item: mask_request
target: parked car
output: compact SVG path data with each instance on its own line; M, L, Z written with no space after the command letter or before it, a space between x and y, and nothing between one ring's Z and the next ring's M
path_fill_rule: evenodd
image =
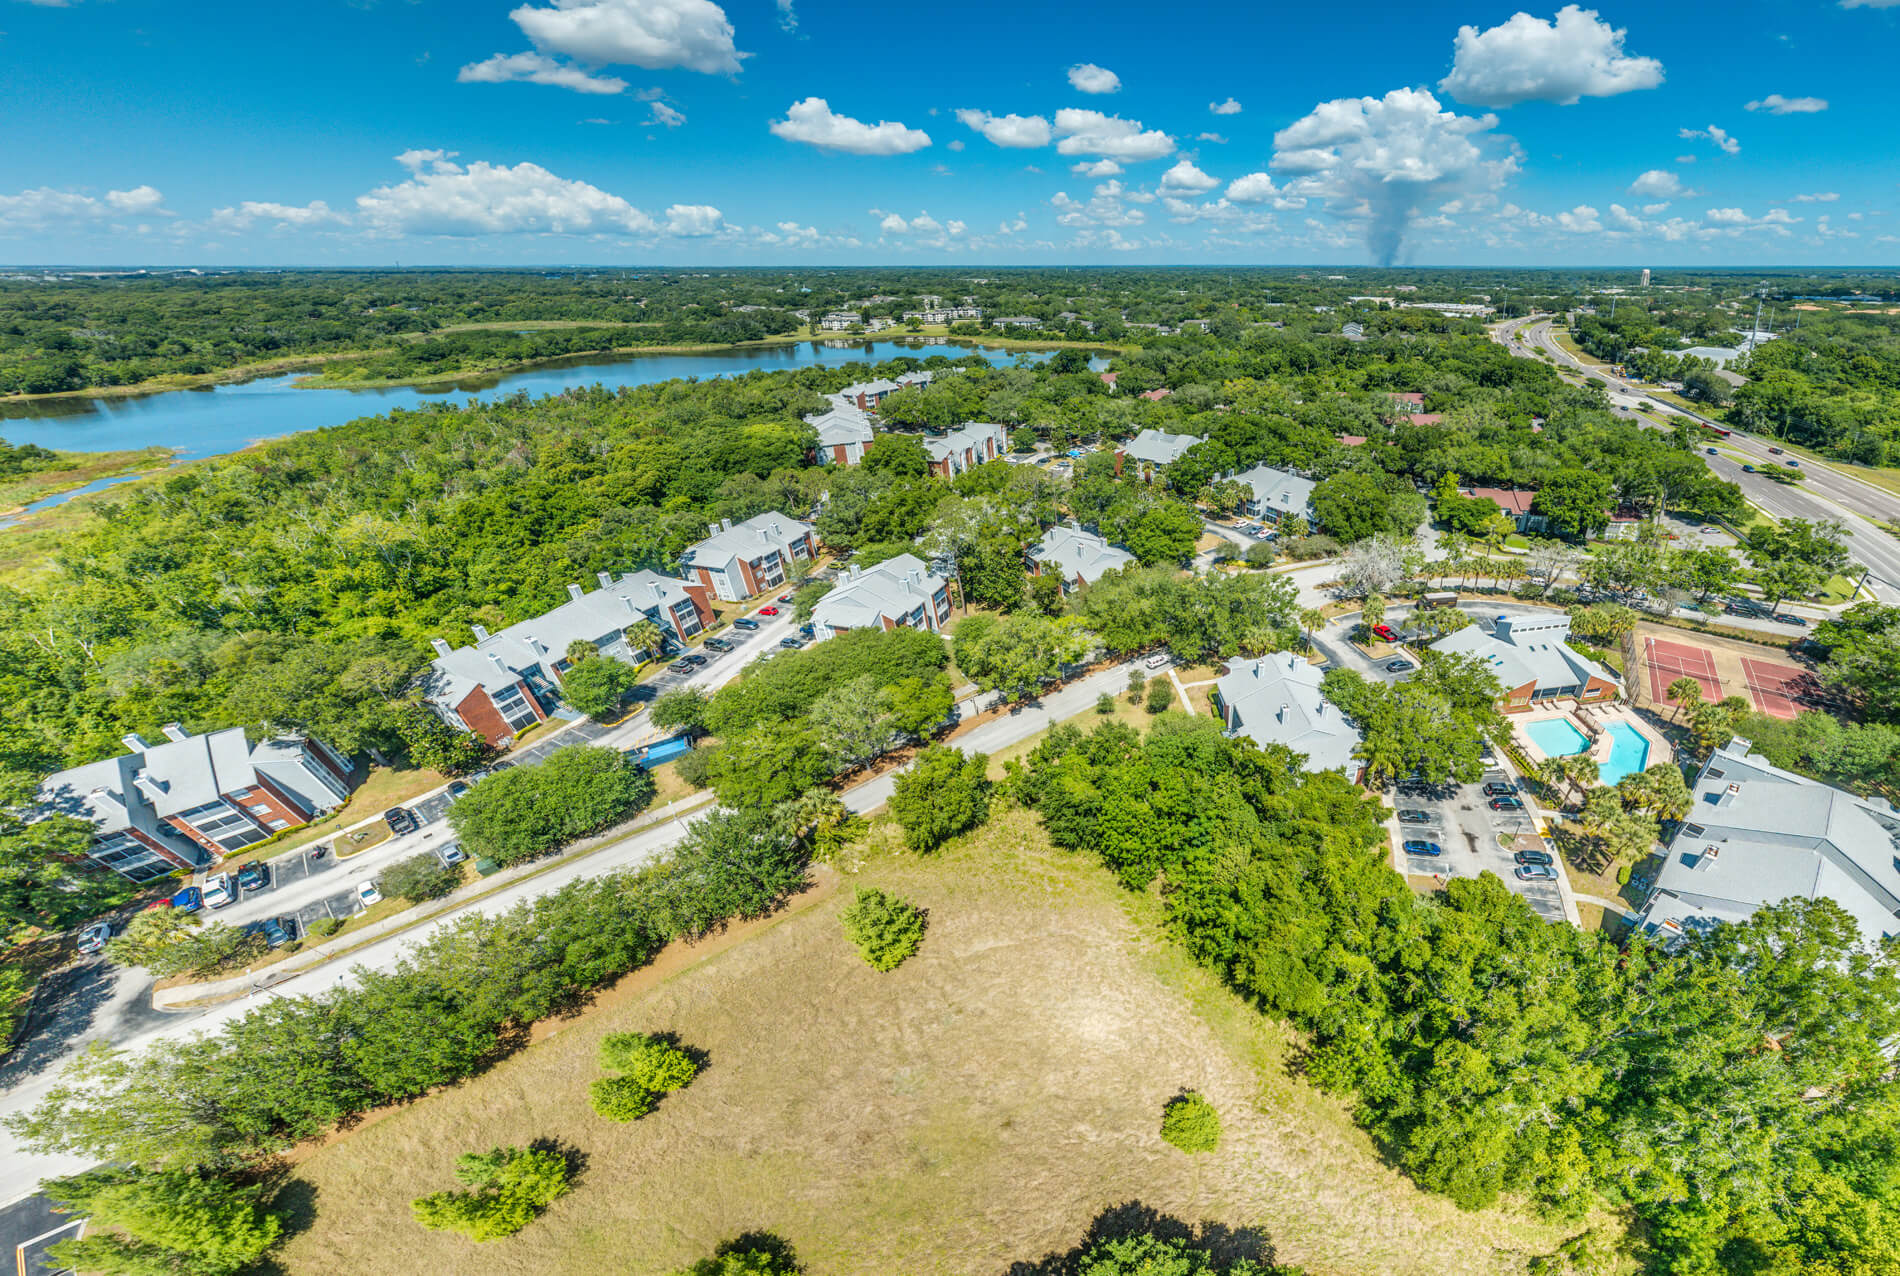
M109 921L103 920L90 924L81 930L77 938L77 950L82 954L93 954L101 952L113 933L113 924Z
M234 902L237 896L228 873L219 873L208 878L203 888L203 901L207 908L214 909L222 908Z
M1526 850L1515 853L1515 861L1520 864L1549 866L1554 864L1554 860L1549 853L1539 850Z
M1514 796L1516 792L1515 786L1507 782L1490 782L1483 785L1483 794L1487 797L1501 797Z
M795 650L803 647L807 640L795 634L780 639L779 646L785 649Z
M1775 614L1772 619L1778 622L1799 627L1807 627L1809 622L1803 617L1791 613Z
M758 615L770 617L775 617L780 614L779 609L776 605L768 605L759 610Z
M1488 804L1493 811L1520 811L1524 809L1524 805L1522 801L1514 797L1498 797L1492 799Z
M267 919L255 924L266 941L267 947L274 949L280 947L297 937L297 922L293 917Z
M1430 823L1433 817L1426 811L1415 809L1402 809L1397 812L1397 818L1401 823L1420 824Z
M383 898L375 883L371 881L366 881L359 884L357 888L357 905L359 910L366 909L381 902Z
M468 857L458 842L452 841L436 848L434 852L439 861L446 867L451 867L464 861Z
M675 673L688 673L692 671L695 666L683 658L675 661L668 665L669 671Z
M799 635L807 639L812 639L815 635L815 627L812 623L808 622L798 627L797 632Z
M1522 864L1515 871L1515 875L1519 880L1530 881L1554 881L1558 878L1554 866L1533 864Z
M447 786L446 795L451 804L469 791L469 784L461 779L452 782Z
M1434 842L1419 840L1405 840L1402 846L1406 854L1430 857L1437 857L1443 854L1442 848Z
M1395 659L1384 664L1385 671L1389 673L1400 673L1413 670L1415 666L1409 660L1401 659Z
M1170 663L1170 657L1168 653L1161 652L1150 655L1144 662L1145 667L1152 670L1162 668Z
M261 861L252 861L241 867L236 878L236 885L243 891L255 891L268 888L271 883L271 875L268 865Z
M174 910L190 913L198 912L203 907L203 897L200 888L193 886L188 886L177 892L170 900L171 905Z
M388 809L384 813L384 819L392 834L399 836L414 832L420 827L419 822L413 812L401 806ZM498 762L491 767L491 771L500 769L506 764Z
M1391 626L1384 624L1372 626L1371 632L1380 639L1389 642L1394 642L1398 641L1398 636Z
M173 906L170 897L164 897L145 904L140 911L145 912L161 909L169 909Z
M703 644L706 649L721 653L730 652L733 648L733 644L727 640L720 638L710 638Z
M760 626L758 622L749 618L740 618L733 621L733 629L750 632L758 630Z
M1753 473L1757 472L1755 466L1746 464L1742 467L1745 473Z
M791 604L794 600L794 593L789 591L778 596L776 600L777 604Z

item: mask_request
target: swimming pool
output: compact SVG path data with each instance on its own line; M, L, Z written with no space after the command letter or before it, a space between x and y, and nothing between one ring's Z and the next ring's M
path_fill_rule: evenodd
M1545 754L1550 757L1567 756L1585 752L1589 746L1588 738L1567 718L1558 717L1525 723L1523 729L1527 737Z
M1626 722L1615 722L1607 728L1612 743L1608 758L1599 766L1599 783L1612 786L1625 776L1645 770L1650 747L1647 739ZM1568 718L1552 718L1522 724L1525 735L1546 755L1552 757L1575 755L1586 751L1591 746L1584 735Z

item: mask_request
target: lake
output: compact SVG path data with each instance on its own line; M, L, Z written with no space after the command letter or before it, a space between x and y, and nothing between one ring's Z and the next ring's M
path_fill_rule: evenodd
M116 398L74 398L0 404L0 436L15 444L33 443L59 450L104 451L167 447L194 458L235 451L255 442L432 402L486 399L523 392L536 397L597 383L609 388L644 385L677 378L730 376L757 370L776 371L914 356L981 354L1003 365L1020 356L1039 362L1050 352L1009 351L963 343L937 344L871 341L847 345L822 341L802 342L695 354L639 354L569 358L512 373L484 375L421 387L297 389L293 384L304 372L209 387Z

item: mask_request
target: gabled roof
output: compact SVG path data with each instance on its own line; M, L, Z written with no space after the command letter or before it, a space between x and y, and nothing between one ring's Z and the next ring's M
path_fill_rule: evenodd
M1255 500L1283 513L1302 514L1306 512L1316 485L1314 481L1268 466L1260 465L1235 476L1235 480L1249 487Z
M926 563L911 554L901 554L864 570L851 569L835 587L816 603L813 613L813 624L834 628L855 629L880 625L883 618L895 620L908 616L946 586L945 578L932 573Z
M1077 579L1092 584L1108 571L1123 568L1134 561L1134 556L1124 549L1111 545L1101 537L1067 524L1051 527L1029 553L1035 562L1054 564L1066 579Z
M1204 437L1188 434L1173 434L1154 429L1144 429L1120 449L1124 456L1155 465L1171 464L1192 447L1205 441Z
M967 448L977 447L986 439L993 438L1001 442L1003 431L999 424L992 423L970 422L949 433L938 437L926 437L922 442L930 461L940 461Z
M1507 617L1499 621L1496 634L1487 634L1474 625L1453 633L1431 644L1434 650L1474 656L1489 666L1507 691L1529 684L1540 690L1583 685L1592 675L1609 681L1615 677L1586 660L1563 641L1568 635L1568 618L1552 618L1562 624L1535 622L1527 629L1523 621L1514 627Z
M247 789L255 783L256 776L250 760L251 750L243 728L230 729L166 742L146 748L140 772L152 785L144 789L161 819L216 800L222 794Z
M805 417L806 422L816 428L819 447L827 447L842 444L871 442L874 436L870 416L842 395L827 396L833 405L827 412Z
M1471 498L1492 500L1501 510L1515 518L1528 514L1537 494L1535 490L1498 488L1494 487L1473 487L1467 490Z
M1229 718L1229 733L1246 736L1259 744L1281 744L1307 756L1307 771L1338 770L1355 777L1361 764L1352 755L1362 736L1320 692L1321 670L1290 651L1252 660L1236 660L1230 666L1230 672L1216 682L1216 690Z
M685 550L683 561L689 565L719 569L742 557L748 561L760 556L767 550L785 551L793 542L813 532L811 526L776 511L769 511L737 524L725 526Z

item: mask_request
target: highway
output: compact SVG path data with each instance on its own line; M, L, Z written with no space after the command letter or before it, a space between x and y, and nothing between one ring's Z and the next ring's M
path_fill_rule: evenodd
M1767 443L1736 431L1724 440L1711 436L1707 445L1723 449L1705 459L1715 474L1738 484L1749 501L1774 517L1837 521L1849 531L1848 549L1855 560L1870 569L1868 590L1883 601L1900 601L1900 542L1870 520L1900 523L1900 496L1830 467L1807 461L1800 467L1806 477L1800 484L1784 484L1744 471L1744 465L1785 467L1787 457L1769 453ZM1585 364L1560 346L1552 333L1550 316L1505 321L1492 329L1493 338L1514 354L1533 359L1539 350L1549 355L1560 371L1605 382L1613 409L1649 428L1660 428L1650 414L1717 424L1709 418L1655 399L1643 389L1601 367ZM1638 403L1648 404L1648 414L1637 410Z

